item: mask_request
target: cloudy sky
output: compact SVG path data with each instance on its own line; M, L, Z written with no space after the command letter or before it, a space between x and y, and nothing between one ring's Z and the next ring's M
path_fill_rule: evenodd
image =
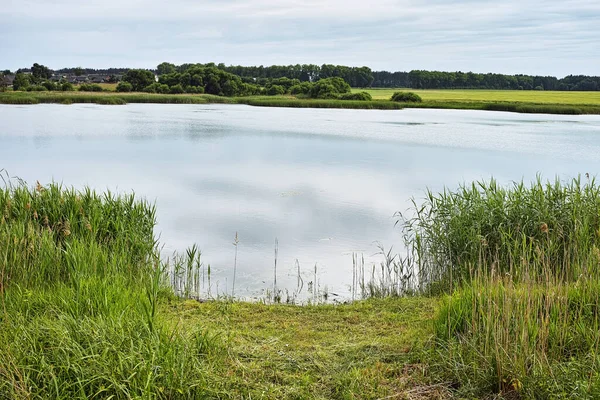
M317 64L328 63L357 66L366 65L376 70L406 70L417 69L536 74L562 76L570 74L600 75L600 0L370 0L103 0L0 0L0 69L16 69L37 62L56 68L71 66L96 67L154 67L161 62L222 62L227 64L256 65L311 63Z

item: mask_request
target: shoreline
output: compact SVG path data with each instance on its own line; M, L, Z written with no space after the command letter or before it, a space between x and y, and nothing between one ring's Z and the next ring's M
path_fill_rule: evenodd
M110 92L2 92L0 96L0 104L11 105L56 104L82 104L121 105L132 103L177 104L241 104L260 107L321 108L344 109L358 109L401 110L407 108L446 109L496 111L523 113L550 114L563 115L600 115L600 105L590 104L570 104L509 101L465 100L425 100L421 103L399 103L386 100L359 101L353 100L302 99L286 96L223 97L214 95L126 93Z

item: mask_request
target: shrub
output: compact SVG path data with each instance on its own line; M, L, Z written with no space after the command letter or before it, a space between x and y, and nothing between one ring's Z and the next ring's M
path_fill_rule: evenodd
M369 93L365 92L359 92L357 93L346 93L339 96L340 101L341 100L354 100L367 101L371 101L372 97Z
M80 85L78 90L80 91L95 92L100 92L102 91L102 87L97 84L85 84L85 83Z
M52 91L57 90L57 85L54 83L50 81L45 81L41 83L41 86L45 87L48 91Z
M204 88L201 86L190 86L186 88L186 92L192 94L203 94L204 92ZM165 84L164 86L166 86Z
M279 85L273 85L266 89L266 94L272 96L277 95L281 95L285 94L286 91L284 87Z
M184 90L180 83L176 85L172 86L170 89L170 93L173 94L180 94L184 93Z
M133 86L128 82L120 81L116 88L117 93L118 92L130 92L133 90Z
M293 95L308 95L310 92L313 86L314 85L309 82L303 82L303 83L296 85L292 86L290 89L290 93Z
M418 103L422 102L422 100L420 96L412 92L395 92L391 98L391 101L400 102L413 102Z
M315 83L311 89L310 93L310 97L315 98L329 99L333 99L338 98L339 94L350 93L351 91L350 85L341 78L337 77L330 78L322 79Z
M60 90L63 91L74 91L74 85L69 82L63 82L60 86Z
M165 84L161 84L156 82L152 84L145 87L142 91L147 93L151 93L168 94L170 91L169 86Z
M28 86L26 89L26 91L40 91L38 92L44 91L48 91L48 90L45 86L37 85L31 85L33 86Z

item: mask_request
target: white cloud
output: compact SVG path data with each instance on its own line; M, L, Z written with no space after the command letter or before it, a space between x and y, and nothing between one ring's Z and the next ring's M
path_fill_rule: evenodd
M595 66L600 65L600 3L594 0L552 1L528 0L523 1L425 0L381 0L373 2L338 0L246 0L174 0L167 2L156 0L59 0L51 2L43 0L10 0L8 6L0 9L0 18L5 22L0 28L3 68L16 68L39 62L55 67L82 65L99 67L120 66L152 67L165 59L176 63L213 61L235 64L339 63L391 70L427 69L491 71L495 72L564 75L571 73L600 74Z

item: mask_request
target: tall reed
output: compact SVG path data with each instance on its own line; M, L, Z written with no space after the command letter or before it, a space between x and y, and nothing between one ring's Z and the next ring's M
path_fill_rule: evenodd
M88 189L78 191L55 184L44 186L38 183L35 188L7 179L0 189L0 398L195 398L210 395L210 389L203 384L203 364L210 352L219 350L217 341L207 348L206 331L183 332L159 319L157 313L161 297L168 297L171 292L166 288L163 276L166 265L160 261L154 236L155 212L154 206L131 195L98 194Z
M594 179L576 178L566 182L543 182L539 177L529 186L519 182L504 188L494 181L475 183L437 194L429 192L424 203L415 206L413 215L403 220L407 240L419 279L420 291L431 294L446 293L434 321L435 335L436 374L455 383L462 395L470 397L495 393L513 398L598 398L600 394L600 247L600 188Z

